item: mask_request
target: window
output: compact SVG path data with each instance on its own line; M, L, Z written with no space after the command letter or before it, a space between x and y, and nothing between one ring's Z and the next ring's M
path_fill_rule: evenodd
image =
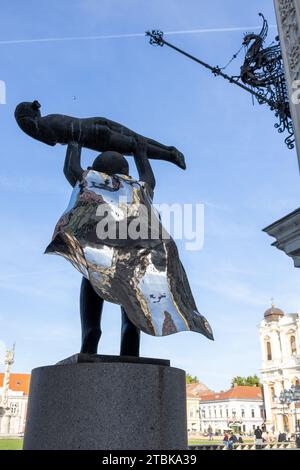
M220 408L220 417L222 418L223 417L222 408Z
M193 409L190 409L190 417L194 417L194 414Z
M272 350L270 341L268 340L266 343L266 344L267 360L270 361L272 360Z
M232 411L232 418L236 418L236 411L234 408Z
M245 416L245 409L242 409L241 412L241 417L244 418Z
M255 410L253 409L252 408L251 413L252 418L255 418Z
M293 335L291 336L290 337L290 343L291 353L292 355L296 355L297 354L296 339L294 335Z
M211 409L209 407L209 418L211 418Z
M13 415L17 415L19 410L19 408L18 403L17 403L14 402L10 404L10 408L12 416Z
M226 416L228 419L229 415L229 411L227 407L226 412Z
M218 410L214 409L214 413L215 419L217 416L217 411Z

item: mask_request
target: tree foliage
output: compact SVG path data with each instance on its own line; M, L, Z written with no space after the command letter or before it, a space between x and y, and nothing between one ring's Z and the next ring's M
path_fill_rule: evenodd
M188 384L199 383L199 380L197 376L195 376L193 377L192 375L188 374L186 374L186 383Z
M240 376L237 376L233 378L231 382L231 386L234 387L235 385L242 386L253 386L262 387L262 385L258 376L257 375L253 375L253 376L244 377Z

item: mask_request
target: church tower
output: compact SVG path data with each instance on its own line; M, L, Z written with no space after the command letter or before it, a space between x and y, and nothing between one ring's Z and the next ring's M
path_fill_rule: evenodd
M287 404L280 403L279 398L280 394L285 390L289 390L294 385L300 385L300 314L295 313L287 314L273 304L265 313L259 327L262 356L262 367L261 372L263 385L266 417L266 427L267 431L276 433L283 432L295 433L296 423L296 412L298 412L297 418L299 427L300 413L300 409L295 407L295 403Z

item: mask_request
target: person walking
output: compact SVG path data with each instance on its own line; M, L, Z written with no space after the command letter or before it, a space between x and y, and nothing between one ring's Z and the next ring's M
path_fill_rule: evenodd
M223 441L223 443L227 450L228 450L229 438L229 436L227 432L224 432Z
M233 450L234 448L234 443L235 445L238 441L238 440L235 434L232 432L230 437L229 440L229 446L230 450Z
M258 426L255 431L254 433L255 437L255 442L256 450L261 450L262 448L263 443L262 432L259 426Z
M269 444L270 441L268 432L267 431L263 431L262 434L263 443Z

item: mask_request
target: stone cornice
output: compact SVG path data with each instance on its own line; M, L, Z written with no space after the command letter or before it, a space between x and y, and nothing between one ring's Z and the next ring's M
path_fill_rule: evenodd
M273 237L277 240L271 245L284 252L294 260L295 267L300 267L300 208L275 222L262 230L272 237Z

